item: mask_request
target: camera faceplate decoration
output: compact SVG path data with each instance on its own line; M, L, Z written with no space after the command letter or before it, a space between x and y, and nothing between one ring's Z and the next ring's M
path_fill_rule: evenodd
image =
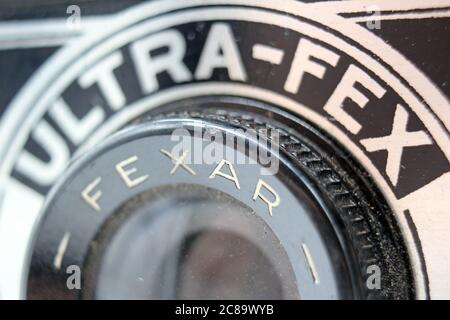
M436 198L433 227L423 217L427 215L423 200L449 189L449 119L442 116L449 103L417 69L386 44L366 30L331 13L318 17L312 6L287 1L281 10L278 3L230 2L204 1L201 6L195 0L181 3L147 4L120 14L110 30L87 37L76 44L57 53L11 104L14 114L7 114L0 131L6 142L0 149L0 175L3 197L1 218L8 222L18 210L30 212L25 228L30 231L43 204L44 198L65 169L69 161L142 114L177 101L204 96L224 96L245 98L265 102L301 116L337 140L372 177L393 210L407 244L418 297L428 297L430 281L438 286L443 255L423 254L423 248L436 248L441 228L449 219L444 213L445 197ZM15 264L16 276L1 281L16 298L24 293L17 280L23 275L22 261L30 239L24 236L19 242L21 254L8 260ZM427 268L432 268L435 278L429 279ZM24 201L15 201L26 194Z

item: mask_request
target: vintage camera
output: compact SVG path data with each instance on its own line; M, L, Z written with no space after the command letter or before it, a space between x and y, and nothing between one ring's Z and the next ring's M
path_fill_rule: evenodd
M450 130L449 1L282 1L240 0L98 1L7 1L0 3L0 140L0 294L3 299L441 299L450 298L449 256Z

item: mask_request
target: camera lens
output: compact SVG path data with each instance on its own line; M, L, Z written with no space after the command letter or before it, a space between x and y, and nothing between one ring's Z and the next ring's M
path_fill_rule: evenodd
M36 233L28 281L28 298L167 299L295 299L409 298L413 294L406 251L389 208L368 177L340 146L309 124L275 107L252 101L226 97L220 99L204 97L195 101L191 100L165 106L157 114L149 114L127 126L74 161L48 198L41 223ZM68 290L67 275L60 270L77 265L82 273L82 289L76 292ZM378 279L377 272L384 275Z
M0 81L3 85L0 100L0 299L440 299L450 297L450 278L445 266L450 263L448 196L450 192L450 93L448 63L450 4L439 1L377 1L374 7L358 1L289 0L87 1L46 0L34 1L0 1Z

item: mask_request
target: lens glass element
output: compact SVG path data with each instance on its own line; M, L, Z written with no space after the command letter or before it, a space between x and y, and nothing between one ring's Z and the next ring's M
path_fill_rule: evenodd
M174 185L151 190L130 200L124 205L104 225L98 237L98 251L92 252L88 263L98 264L97 280L95 296L99 299L287 299L299 299L299 294L289 258L275 235L268 225L249 207L218 190L194 185Z

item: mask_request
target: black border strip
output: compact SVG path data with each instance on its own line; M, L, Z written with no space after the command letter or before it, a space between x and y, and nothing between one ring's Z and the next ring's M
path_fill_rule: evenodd
M434 12L446 11L450 9L450 6L446 7L428 8L417 9L403 10L385 10L380 12L380 15L383 16L395 14L421 13ZM373 10L370 10L366 11L350 12L346 12L338 13L338 16L339 15L346 18L369 17L373 14ZM402 19L397 19L400 20Z
M412 236L417 247L417 251L419 255L420 263L420 267L424 276L425 287L425 291L426 295L425 298L426 300L430 300L429 278L426 266L424 254L419 235L418 234L416 226L413 221L410 211L408 209L403 211L408 225L411 231Z

